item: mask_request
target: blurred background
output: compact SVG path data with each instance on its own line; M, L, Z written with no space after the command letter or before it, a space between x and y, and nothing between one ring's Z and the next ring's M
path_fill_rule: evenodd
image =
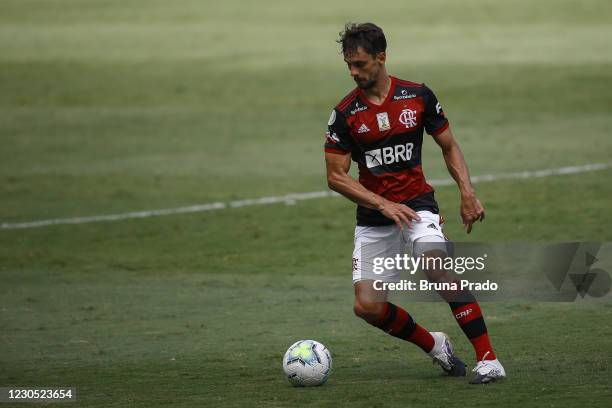
M444 108L474 176L602 163L599 170L557 176L476 184L476 190L487 210L487 220L468 237L461 230L456 186L440 186L436 192L452 239L475 241L549 241L610 240L612 236L611 132L612 128L612 4L607 1L544 1L432 0L425 2L289 1L2 0L0 12L0 224L150 210L326 190L322 145L330 109L354 87L335 41L346 23L371 21L383 27L388 41L388 70L392 75L431 86ZM76 385L84 406L230 405L277 406L297 405L332 406L343 400L357 406L403 402L445 403L439 388L443 382L460 402L475 398L463 382L444 383L417 352L374 331L352 316L351 258L355 205L341 198L320 198L289 205L275 204L142 219L22 229L0 228L0 385ZM610 353L609 304L493 304L488 307L490 326L513 382L478 396L481 402L536 404L535 395L556 406L574 405L588 396L593 406L609 401ZM308 394L289 389L279 370L283 352L293 341L311 336L327 344L335 358L335 372L327 386ZM416 304L409 308L417 320L462 338L444 305ZM423 164L426 176L437 180L449 177L437 146L426 136ZM594 339L586 347L578 334L592 332ZM422 395L406 394L406 386L423 389ZM469 345L459 342L457 349L469 356Z

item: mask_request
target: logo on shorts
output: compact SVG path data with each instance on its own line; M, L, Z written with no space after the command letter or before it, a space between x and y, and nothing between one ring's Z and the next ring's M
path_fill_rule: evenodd
M431 223L426 227L428 228L435 229L433 230L438 230L438 229L435 224Z
M357 258L352 258L352 269L353 271L357 271L358 269L358 265L359 259Z

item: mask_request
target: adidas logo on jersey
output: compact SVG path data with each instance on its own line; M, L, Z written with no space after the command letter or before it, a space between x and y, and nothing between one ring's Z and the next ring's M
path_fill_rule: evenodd
M370 131L370 129L364 124L362 124L359 128L357 132L360 134L365 133Z
M431 228L435 230L439 229L435 226L436 225L432 223L428 225L427 228Z

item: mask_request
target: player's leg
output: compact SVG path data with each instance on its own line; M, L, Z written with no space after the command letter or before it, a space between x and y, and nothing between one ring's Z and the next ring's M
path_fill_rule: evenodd
M449 296L448 303L455 319L462 330L472 345L476 355L477 364L474 370L476 374L470 382L474 384L486 383L498 379L505 378L505 370L497 358L492 346L483 314L479 304L470 291L460 291L454 294L446 294Z
M474 348L477 362L476 376L471 382L476 383L490 382L492 379L505 377L505 371L497 359L490 340L482 311L474 296L467 290L452 292L438 292L448 303L458 324ZM413 256L421 255L425 258L443 258L447 256L446 239L442 232L442 227L439 222L440 216L429 212L419 212L422 221L414 226L411 232L413 245ZM429 280L433 282L456 282L460 279L450 271L439 270L435 268L424 268L424 272ZM478 371L480 367L495 369L491 371L489 375L485 375L483 370ZM435 262L427 263L425 265L435 265Z
M403 309L387 301L387 290L381 290L380 284L399 281L398 271L394 268L383 268L380 261L404 253L406 244L399 229L395 224L387 226L356 226L353 257L353 281L355 293L354 313L368 323L384 331L393 336L416 344L426 352L432 351L434 340L427 330L416 324L411 316Z
M412 343L418 346L427 353L431 352L435 344L435 340L431 333L415 322L411 315L402 308L394 304L387 301L385 291L376 290L372 280L360 280L354 284L355 294L354 313L368 323L395 337Z
M417 345L438 362L449 375L465 375L465 365L456 363L452 351L452 347L443 333L431 333L417 323L409 313L402 308L387 301L387 290L380 290L380 282L393 282L398 280L397 271L385 269L381 271L374 271L375 258L393 258L398 254L404 255L406 242L402 237L400 230L395 225L386 227L357 227L355 234L355 249L353 255L353 280L355 291L354 311L356 315L372 325L393 336Z
M475 351L477 363L474 369L475 375L470 382L473 384L487 383L499 379L505 378L505 371L498 359L492 347L487 328L482 311L477 301L469 291L461 291L458 295L461 301L453 301L453 299L449 299L448 303L455 319L466 336L472 345Z

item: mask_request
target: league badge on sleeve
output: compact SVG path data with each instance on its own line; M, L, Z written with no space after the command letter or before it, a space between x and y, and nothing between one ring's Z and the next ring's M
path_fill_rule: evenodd
M336 112L334 108L331 113L330 117L328 121L328 126L329 126L333 125L336 119Z

